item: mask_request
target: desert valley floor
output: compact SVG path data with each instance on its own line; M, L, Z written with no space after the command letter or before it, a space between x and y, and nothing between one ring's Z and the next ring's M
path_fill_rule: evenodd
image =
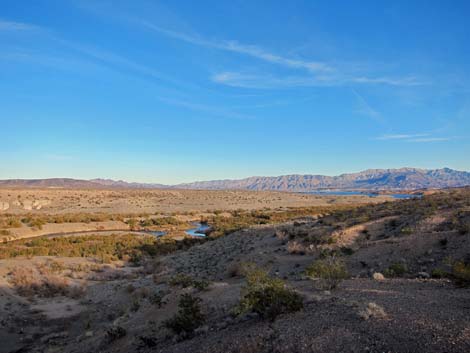
M323 352L470 352L470 187L429 192L421 198L397 201L387 196L323 196L274 192L163 190L0 189L0 300L0 352ZM207 231L193 238L184 232L195 223L207 225ZM165 231L165 236L156 237L151 231Z

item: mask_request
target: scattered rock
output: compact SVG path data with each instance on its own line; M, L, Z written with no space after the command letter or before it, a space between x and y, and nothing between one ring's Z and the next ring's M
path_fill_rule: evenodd
M196 335L203 334L207 333L209 331L209 327L207 325L203 325L203 326L196 328L194 332L195 332Z
M43 337L42 337L40 341L43 343L47 343L54 340L58 339L65 338L68 336L68 333L64 331L65 332L53 333L52 333Z

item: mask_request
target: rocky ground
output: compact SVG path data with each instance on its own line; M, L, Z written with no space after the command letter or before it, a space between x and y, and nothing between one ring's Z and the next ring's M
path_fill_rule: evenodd
M470 288L457 284L452 274L452 264L459 260L468 265L470 253L470 235L467 231L470 201L470 190L460 190L453 193L436 194L425 200L399 201L321 217L307 217L285 224L259 226L243 230L158 258L146 259L137 267L125 263L99 264L94 259L72 258L53 258L60 266L55 265L50 258L10 259L0 261L0 352L356 352L470 352ZM303 310L280 314L274 321L266 320L251 311L235 317L233 312L245 290L246 282L244 268L248 264L264 269L274 278L281 279L303 298ZM44 276L52 274L67 279L69 287L83 284L83 291L50 297L21 294L11 281L12 273L17 267L36 268ZM175 316L181 296L188 293L201 299L200 306L205 318L191 334L177 334L163 325L164 321ZM346 264L349 276L334 288L326 288L323 280L306 277L306 269L314 260L337 257ZM177 274L193 281L186 287L174 279ZM207 283L208 287L196 284L198 280Z

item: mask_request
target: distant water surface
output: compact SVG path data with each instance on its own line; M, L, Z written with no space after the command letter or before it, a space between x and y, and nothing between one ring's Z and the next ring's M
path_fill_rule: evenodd
M205 232L211 227L208 225L209 224L196 222L192 224L196 227L194 228L188 229L185 233L191 236L195 236L202 237L206 236Z
M358 191L343 191L337 190L339 191L314 191L306 192L304 193L318 195L342 196L347 196L356 195L374 197L381 196L381 194L373 193ZM395 194L383 194L391 197L397 199L403 199L418 198L422 196L423 195L415 194L397 193Z

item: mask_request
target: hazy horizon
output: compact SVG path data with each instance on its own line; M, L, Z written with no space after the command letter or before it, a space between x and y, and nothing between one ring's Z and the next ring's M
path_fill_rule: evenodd
M338 174L330 174L308 173L296 173L273 175L252 175L244 176L237 178L231 178L213 179L215 178L201 179L199 180L195 179L184 182L178 183L165 183L157 181L143 181L133 180L114 178L110 177L110 178L99 177L85 178L69 177L57 176L41 178L10 178L0 179L1 180L36 180L59 179L70 179L91 181L99 179L103 180L120 181L131 183L156 184L161 184L167 186L171 186L188 183L224 180L239 180L253 178L261 178L280 177L294 175L298 175L302 176L307 175L311 175L326 176L331 177L340 176L346 174L353 174L363 172L367 170L372 170L389 169L393 170L406 169L421 169L425 170L446 169L450 169L459 172L465 172L469 173L470 171L464 170L458 170L451 168L446 167L434 168L421 168L405 166L406 167L392 168L370 168L362 170L354 171L347 172Z
M2 1L0 20L0 116L3 132L0 153L0 179L33 179L63 177L79 179L101 178L137 182L175 184L196 181L296 174L336 175L369 169L411 167L429 169L448 168L470 171L470 59L468 15L470 4L464 1L329 2L297 1L289 3L254 1L221 2L205 1L196 3L140 1L55 1L41 0L21 5L16 1Z

